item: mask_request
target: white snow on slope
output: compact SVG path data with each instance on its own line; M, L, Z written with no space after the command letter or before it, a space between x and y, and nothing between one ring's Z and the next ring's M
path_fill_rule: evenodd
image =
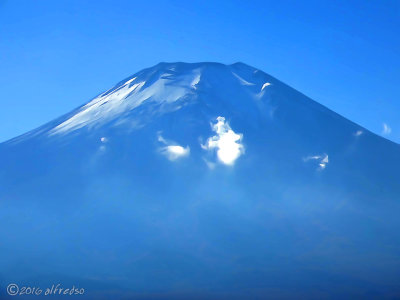
M262 92L267 86L271 85L271 83L267 82L265 83L264 83L261 89Z
M239 156L244 153L244 147L241 142L243 135L235 133L231 128L228 123L226 123L224 117L218 116L216 124L212 125L212 129L216 134L208 139L206 145L202 145L202 149L209 150L217 149L217 155L220 162L227 165L233 165Z
M123 85L128 85L129 84L135 80L136 80L137 77L135 77L131 79L124 83L126 84Z
M326 153L320 162L319 165L323 170L325 168L329 161L328 155Z
M324 170L329 162L329 158L328 154L323 153L325 154L319 155L309 156L303 159L306 162L312 160L318 161L317 162L320 170Z
M197 84L200 82L201 76L199 73L193 80L191 83L191 87L195 89L197 89Z
M129 80L120 86L108 93L107 92L102 94L85 105L74 115L54 128L50 130L49 134L52 135L66 133L86 126L90 127L98 125L113 119L126 112L134 109L139 106L145 101L150 101L158 103L172 103L180 99L195 89L195 85L200 81L200 74L199 70L193 70L192 72L181 77L168 74L163 74L151 85L145 86L146 81L140 79L135 77Z
M127 104L122 101L130 94L141 88L145 83L144 81L134 84L130 86L129 81L111 93L104 95L104 93L87 104L83 106L79 112L64 122L55 127L50 133L51 134L63 133L68 131L78 129L88 124L89 125L94 123L108 116L114 116L120 112L124 106L125 108ZM139 99L131 104L133 108L139 104Z

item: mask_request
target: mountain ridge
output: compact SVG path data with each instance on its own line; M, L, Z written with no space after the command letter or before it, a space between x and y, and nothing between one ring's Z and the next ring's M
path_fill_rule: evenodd
M156 70L162 71L163 70L173 68L177 66L189 66L192 68L204 68L208 66L216 66L224 68L228 68L238 66L238 67L247 69L253 72L259 72L266 76L266 81L268 78L292 90L296 93L300 94L309 101L318 105L332 114L337 115L356 126L357 126L363 131L389 141L396 145L400 144L374 133L358 124L332 110L326 106L312 99L306 95L282 82L271 75L242 62L237 62L230 64L226 64L215 62L200 62L196 63L176 62L161 62L151 67L146 68L120 81L109 89L99 94L86 103L77 107L69 112L38 127L25 133L10 139L1 143L13 143L22 139L25 137L47 128L51 124L56 123L64 118L73 114L100 96L114 90L133 78L141 74L148 72L155 72ZM160 67L164 67L161 70Z

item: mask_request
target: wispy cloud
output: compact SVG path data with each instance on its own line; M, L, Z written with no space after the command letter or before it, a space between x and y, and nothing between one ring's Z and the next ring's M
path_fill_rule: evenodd
M105 144L108 143L108 138L106 137L101 137L100 140L101 144L99 148L99 150L104 152L107 148Z
M159 149L161 154L165 155L169 161L174 161L178 159L189 155L190 153L190 148L189 146L183 147L179 145L173 141L167 140L162 137L159 133L158 140L159 142L165 145Z
M353 134L357 137L362 135L363 133L363 131L361 130L359 130L357 131Z
M390 135L392 130L390 126L386 123L383 123L383 127L382 132L383 135Z

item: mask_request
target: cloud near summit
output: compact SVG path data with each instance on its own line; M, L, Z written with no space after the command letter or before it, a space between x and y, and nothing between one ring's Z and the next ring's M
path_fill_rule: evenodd
M241 143L243 136L242 134L235 133L231 128L229 124L226 122L224 117L218 116L216 124L212 124L212 129L216 134L208 139L205 145L202 145L202 148L206 150L212 150L216 149L218 160L222 163L226 165L233 165L240 155L244 154L244 147L242 143Z

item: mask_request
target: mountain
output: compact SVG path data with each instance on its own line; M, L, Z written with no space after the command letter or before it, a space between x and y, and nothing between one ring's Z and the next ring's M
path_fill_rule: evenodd
M241 63L227 65L216 63L161 63L136 73L77 109L21 136L0 144L0 286L6 287L10 283L38 287L44 289L58 283L63 288L84 288L84 299L365 299L400 298L400 146L374 134L321 105L262 71Z

